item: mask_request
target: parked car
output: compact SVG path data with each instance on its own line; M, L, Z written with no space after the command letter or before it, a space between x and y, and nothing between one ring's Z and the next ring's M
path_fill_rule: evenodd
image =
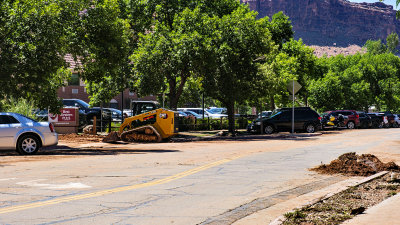
M226 116L227 112L226 108L218 108L214 107L206 110L208 111L208 112L212 114L225 114Z
M202 115L200 115L192 111L185 111L184 114L185 112L188 116L192 116L198 119L201 119L202 117Z
M292 127L292 108L282 108L273 111L275 112L268 118L257 119L250 124L248 128L248 132L260 132L261 126L262 125L264 133L271 134L275 132L286 131L291 131ZM304 131L308 133L313 133L318 130L321 126L320 121L320 117L317 112L308 107L296 107L294 112L295 116L294 125L295 131Z
M263 111L261 114L261 116L267 118L271 116L272 115L272 111ZM260 117L260 113L259 112L258 117Z
M111 112L112 121L117 122L121 122L122 120L122 115L121 110L120 110L113 108L105 108L106 110L110 110Z
M38 122L30 118L20 114L16 113L8 113L0 112L0 149L16 149L19 154L26 155L31 155L36 153L42 147L50 146L58 144L58 135L55 131L54 127L51 123L47 122Z
M384 115L379 113L368 113L368 116L371 118L372 122L372 128L379 128L383 127L384 123L383 116L384 118Z
M329 111L325 112L323 118L322 116L321 123L323 127L326 127L327 126L327 122L331 116L337 118L341 115L344 116L345 119L343 123L343 126L349 128L347 129L352 129L356 128L360 126L360 121L358 113L354 110L335 110L333 111Z
M184 118L188 117L188 113L187 115L186 113L182 111L178 111L179 118L180 117L186 117Z
M203 109L201 108L179 108L176 110L185 112L187 111L191 111L196 113L200 115L202 119L203 117ZM205 118L209 117L210 113L205 110L204 111L204 116Z
M395 121L393 125L393 127L397 128L400 127L400 118L399 114L394 114L394 121Z
M209 108L211 109L206 109L207 113L208 111L208 116L213 119L219 119L224 117L228 117L226 108Z
M390 111L386 111L384 112L380 112L380 114L382 114L384 118L383 117L384 121L384 126L387 127L396 127L395 122L395 118L394 113L393 115Z
M128 118L126 117L131 117L133 115L132 110L128 109L124 109L123 112L125 117Z
M48 111L47 109L43 109L43 110L38 109L34 111L34 113L36 117L39 121L48 121Z
M367 113L363 112L357 112L358 116L359 114L360 126L358 127L366 129L367 128L371 128L373 125L373 121L372 119Z
M98 121L101 117L104 121L108 121L111 117L111 114L112 116L111 110L103 108L102 110L100 107L92 107L87 103L79 99L63 99L62 102L65 108L66 107L78 107L80 112L80 115L84 115L86 122L86 124L90 124L93 119L95 115Z

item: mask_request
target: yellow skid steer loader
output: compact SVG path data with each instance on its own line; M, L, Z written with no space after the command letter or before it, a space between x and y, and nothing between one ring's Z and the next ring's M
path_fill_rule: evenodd
M176 118L175 112L161 108L127 118L124 121L121 125L118 132L112 132L103 139L103 142L109 143L119 141L121 140L127 142L160 142L164 139L169 138L178 133L178 124Z

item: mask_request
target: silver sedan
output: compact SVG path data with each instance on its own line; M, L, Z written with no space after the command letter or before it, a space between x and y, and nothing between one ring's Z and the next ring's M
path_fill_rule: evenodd
M41 147L56 145L58 144L58 135L55 131L54 127L51 123L47 122L38 122L30 118L20 114L16 113L4 113L0 112L0 149L16 149L18 153L25 155L35 154Z

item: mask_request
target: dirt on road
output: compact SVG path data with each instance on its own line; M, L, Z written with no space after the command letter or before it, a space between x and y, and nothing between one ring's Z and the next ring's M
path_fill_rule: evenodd
M78 134L72 133L74 134L67 134L59 135L59 141L71 143L84 143L97 142L101 142L102 140L105 136L104 135L100 135L82 134Z
M387 163L384 163L374 155L370 154L366 154L358 155L354 152L350 152L352 153L347 153L340 156L327 165L324 164L310 170L321 173L328 174L333 174L340 173L344 175L353 176L369 176L377 173L383 171L387 171L400 172L400 168L397 164L392 161Z

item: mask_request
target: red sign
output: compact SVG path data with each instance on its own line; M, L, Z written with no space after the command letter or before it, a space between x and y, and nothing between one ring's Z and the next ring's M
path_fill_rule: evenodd
M63 124L69 124L76 123L76 118L77 118L76 114L77 110L76 108L64 108L60 110L61 114L57 115L56 115L49 113L48 117L50 122L60 125Z

